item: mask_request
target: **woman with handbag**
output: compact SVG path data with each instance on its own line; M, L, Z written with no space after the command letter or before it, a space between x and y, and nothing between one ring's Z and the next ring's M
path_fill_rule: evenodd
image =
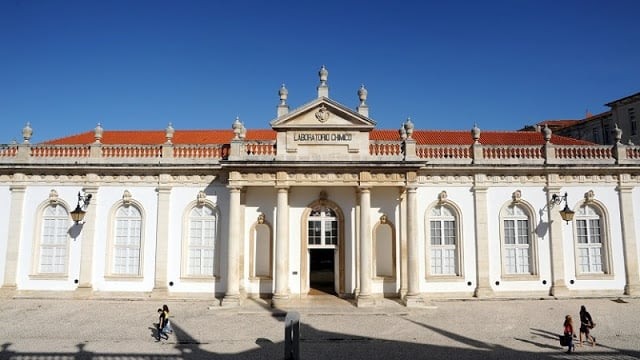
M586 309L587 308L582 304L580 311L580 319L581 323L580 330L579 342L579 346L582 346L583 338L583 332L585 335L585 340L590 341L592 346L596 346L596 341L594 337L590 334L590 331L595 325L590 314Z
M572 318L570 315L566 315L565 320L563 325L564 327L564 341L561 341L561 345L569 346L568 347L568 349L566 353L569 354L573 351L575 350L575 345L573 343L573 338L575 335L573 327L573 323Z

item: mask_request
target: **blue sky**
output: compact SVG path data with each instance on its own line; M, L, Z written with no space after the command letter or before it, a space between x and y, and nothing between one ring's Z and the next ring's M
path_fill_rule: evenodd
M506 0L502 1L278 1L254 1L32 0L0 0L0 119L5 126L0 142L21 141L21 128L30 121L37 142L91 130L99 123L107 130L164 129L170 121L176 129L228 129L237 115L248 128L267 128L275 116L280 84L285 83L289 91L289 104L293 109L315 98L319 67L325 65L329 71L330 97L353 109L358 103L356 92L362 83L368 88L370 115L381 129L397 129L408 116L421 129L470 129L475 122L482 130L516 130L545 119L575 119L607 110L605 103L640 91L639 2L631 0L593 1Z

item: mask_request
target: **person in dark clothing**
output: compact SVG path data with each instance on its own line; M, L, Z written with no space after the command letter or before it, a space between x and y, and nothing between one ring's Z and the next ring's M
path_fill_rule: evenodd
M565 320L563 324L564 328L564 335L567 337L568 341L567 343L568 349L566 353L569 354L574 350L575 350L575 346L573 343L573 338L575 335L573 327L573 323L572 318L570 315L566 315Z
M583 338L583 333L585 336L585 340L590 341L592 346L596 346L596 339L590 333L591 330L595 325L590 314L586 309L586 307L582 304L580 311L580 323L581 321L580 329L579 342L579 346L582 346Z

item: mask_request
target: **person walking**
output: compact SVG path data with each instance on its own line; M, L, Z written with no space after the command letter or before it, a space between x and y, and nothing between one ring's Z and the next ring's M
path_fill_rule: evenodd
M164 335L168 341L169 334L173 332L170 322L169 317L169 309L166 304L162 307L157 310L159 314L158 333L158 342L162 337Z
M572 318L570 315L566 315L565 320L563 325L564 327L564 335L566 339L567 343L568 349L566 353L569 354L573 351L575 350L575 346L573 343L573 338L575 335L574 331Z
M585 341L589 341L593 347L596 345L596 339L590 333L591 330L595 325L590 314L586 309L586 307L582 304L580 311L580 320L581 324L580 327L579 342L579 346L582 346L583 338L583 333L585 336Z

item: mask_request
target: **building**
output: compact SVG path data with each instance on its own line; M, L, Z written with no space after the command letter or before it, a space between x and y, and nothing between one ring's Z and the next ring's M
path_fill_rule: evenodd
M555 135L546 127L541 132L461 131L419 131L409 119L399 130L380 130L369 116L366 88L360 87L358 108L353 110L330 98L325 67L319 71L318 97L290 111L285 87L280 88L277 115L267 130L246 129L238 118L228 130L176 130L170 125L163 131L109 131L98 125L93 131L36 144L30 142L32 130L28 124L23 130L23 142L0 148L0 198L6 205L0 211L0 292L6 296L53 291L78 298L111 295L165 297L216 297L224 307L236 305L248 297L271 297L274 306L321 291L356 300L357 306L374 306L380 297L399 297L409 306L418 306L430 298L582 296L640 294L638 233L640 229L640 147L620 144L602 145Z
M588 115L584 120L549 120L538 123L538 127L548 126L555 134L593 142L598 144L611 145L616 141L631 145L640 142L640 136L636 114L637 109L640 109L640 92L623 98L612 101L606 104L611 109L602 113L594 115ZM617 140L616 135L617 129L621 130L621 138Z

